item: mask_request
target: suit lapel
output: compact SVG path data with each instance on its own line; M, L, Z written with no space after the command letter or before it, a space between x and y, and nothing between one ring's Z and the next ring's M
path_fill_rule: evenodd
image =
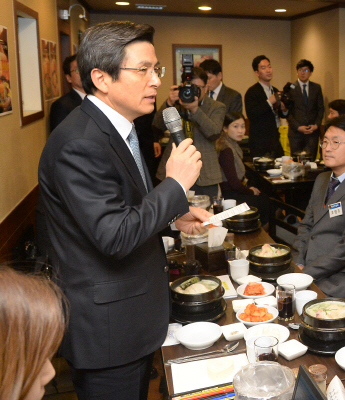
M329 180L330 180L331 172L326 175L324 180L320 188L319 193L319 197L317 201L318 205L317 210L315 213L315 223L317 223L324 215L328 213L328 207L329 205L340 201L345 195L345 180L340 184L337 189L330 198L324 207L324 203L327 192Z
M97 124L101 131L109 136L109 143L118 156L122 161L124 166L132 177L136 184L144 196L147 192L144 183L136 163L128 147L121 136L117 131L110 121L91 101L86 98L81 105L82 110L88 114L94 121ZM145 162L143 162L146 178L147 181L152 181L148 179L149 175ZM149 189L153 184L147 182L148 187ZM141 157L143 161L142 154Z

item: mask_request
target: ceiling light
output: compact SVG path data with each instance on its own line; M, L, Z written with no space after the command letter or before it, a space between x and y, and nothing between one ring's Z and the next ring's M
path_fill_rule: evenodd
M201 6L197 8L204 11L206 11L213 9L212 8L208 6Z
M161 10L165 7L167 6L165 5L157 5L141 4L136 4L136 8L139 9L144 9L157 10Z
M128 2L122 2L120 1L115 3L116 5L125 6L131 4Z
M275 9L275 12L286 12L286 9Z

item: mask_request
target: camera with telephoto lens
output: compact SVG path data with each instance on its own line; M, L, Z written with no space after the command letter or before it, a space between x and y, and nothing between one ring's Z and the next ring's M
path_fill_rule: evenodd
M179 87L179 97L183 103L190 103L194 102L196 96L199 98L201 91L199 87L191 83L193 75L193 54L182 54L182 61L183 73L182 75L184 79L184 85Z
M291 97L290 91L295 88L295 85L289 82L288 81L284 87L282 92L280 94L276 93L275 92L275 96L276 98L278 107L280 107L281 103L282 101L287 109L291 109L293 107L294 103L294 102Z

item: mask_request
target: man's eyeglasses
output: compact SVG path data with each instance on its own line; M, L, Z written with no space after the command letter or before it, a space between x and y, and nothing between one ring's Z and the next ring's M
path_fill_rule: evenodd
M161 78L164 76L165 72L165 67L155 67L152 69L147 68L149 67L133 68L127 67L129 68L119 68L122 70L128 70L135 71L143 75L144 76L148 76L146 75L151 74L152 77L154 74L154 73L159 77L157 78Z
M74 72L78 74L79 74L79 70L80 69L76 68L70 71L71 73Z
M321 143L319 144L322 149L326 149L326 148L330 143L330 147L334 150L338 149L340 145L341 144L345 143L345 142L341 142L337 140L331 140L325 139L319 142Z
M303 72L307 73L311 71L308 69L299 69L299 72Z

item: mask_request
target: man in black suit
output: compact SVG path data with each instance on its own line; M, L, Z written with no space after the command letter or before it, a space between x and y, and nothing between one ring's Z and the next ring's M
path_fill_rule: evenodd
M209 59L211 60L206 60L201 63L200 66L207 74L208 78L207 84L208 92L209 96L213 99L221 102L226 105L226 114L232 111L236 111L242 113L242 97L240 93L230 88L225 86L222 81L223 76L222 73L222 69L220 64L217 60Z
M318 141L321 133L320 128L324 113L324 105L322 91L320 85L309 80L314 70L313 64L309 60L302 59L296 65L298 80L295 82L290 90L290 97L293 103L287 118L289 125L289 131L288 135L291 150L291 154L304 151L312 154L313 160L316 158L318 147Z
M280 136L278 129L280 125L280 118L286 118L287 110L283 102L280 102L278 89L273 87L270 82L273 76L273 70L269 60L265 55L261 55L254 58L252 65L255 75L259 78L259 82L248 89L245 95L245 104L247 116L250 122L249 137L249 146L252 157L260 156L267 156L275 158L285 154L279 140Z
M152 112L163 69L159 66L152 43L154 30L150 25L111 21L93 26L86 31L78 52L78 66L86 97L81 106L72 111L50 136L42 154L39 167L39 183L46 211L48 231L54 249L53 264L58 274L56 279L69 300L70 322L61 347L61 355L66 358L71 367L73 381L79 400L109 400L146 399L153 354L164 342L169 324L170 308L169 270L160 231L174 221L177 228L192 235L205 230L201 223L209 219L210 215L206 210L189 207L186 194L199 175L202 163L198 152L190 139L184 140L178 147L174 146L167 164L166 178L154 190L146 166L140 153L133 119Z
M78 106L81 105L82 101L86 95L82 85L77 65L76 54L73 55L66 58L63 63L63 69L66 79L71 86L71 91L58 99L52 104L50 112L50 133L66 118L66 116Z

